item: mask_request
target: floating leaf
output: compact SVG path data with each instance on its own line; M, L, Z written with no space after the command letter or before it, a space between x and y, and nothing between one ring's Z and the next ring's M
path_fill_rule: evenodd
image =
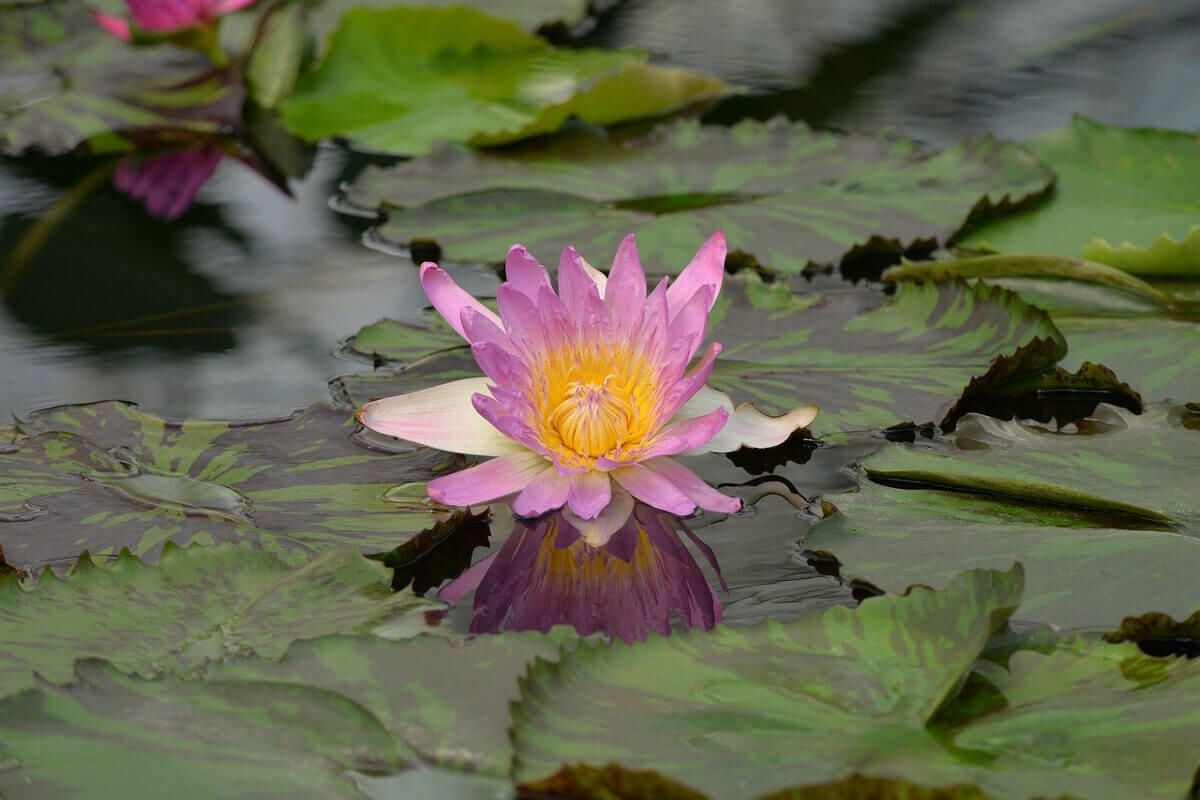
M0 73L5 77L0 93L0 153L17 154L34 150L45 153L62 153L84 146L93 152L121 151L131 147L126 137L170 131L210 135L232 127L239 119L245 92L231 71L215 71L205 55L166 44L133 48L99 27L84 3L71 0L53 0L35 5L0 8Z
M401 454L374 453L351 438L356 427L348 413L319 405L281 420L238 423L198 420L169 421L122 402L51 408L0 433L12 445L0 453L0 513L34 510L26 521L0 529L0 541L12 562L26 566L71 559L86 548L94 555L115 553L125 546L138 555L153 555L165 543L232 541L279 552L292 561L303 560L303 553L352 543L364 552L385 551L431 524L441 507L390 501L385 493L394 485L423 480L451 464L447 455L423 449Z
M408 246L415 240L435 240L448 261L498 264L516 237L548 264L569 243L590 259L607 259L625 235L637 231L643 260L656 272L679 272L712 230L724 229L734 250L729 263L749 263L764 269L793 274L811 263L837 263L849 253L866 249L897 252L947 241L974 212L1017 206L1047 190L1053 177L1022 148L993 140L969 141L937 153L895 136L834 135L778 119L765 123L745 121L728 128L683 122L661 127L646 139L609 140L580 132L509 153L479 153L447 147L426 158L388 168L368 167L348 190L346 201L358 207L393 209L375 235L388 243Z
M1093 240L1083 251L1084 257L1108 264L1134 274L1159 275L1180 275L1193 276L1200 275L1200 225L1193 225L1184 239L1177 241L1169 234L1163 233L1146 248L1139 248L1126 241L1114 248L1106 239Z
M1092 644L1076 638L1050 642L1046 652L1022 650L1008 656L1008 670L986 662L974 665L990 630L1004 622L1020 595L1020 570L1007 573L973 570L958 577L941 593L915 587L907 595L872 598L856 609L839 608L786 623L652 639L639 645L581 646L555 664L538 663L522 684L522 701L514 707L515 777L532 782L555 774L565 764L598 766L615 761L628 770L652 769L718 800L767 795L772 798L832 798L876 796L963 800L985 797L1001 800L1067 796L1120 800L1128 797L1177 798L1188 792L1200 753L1200 662L1148 658L1131 645Z
M345 13L318 68L301 76L294 93L281 107L284 121L297 135L313 140L339 135L374 150L406 154L427 153L433 141L441 139L478 144L496 144L556 130L571 116L601 125L665 112L719 96L726 90L720 81L681 69L649 66L643 55L627 51L556 49L516 24L466 8L398 7L381 10L358 8Z
M1039 343L1021 367L1035 375L1050 369L1066 350L1062 338L1046 315L1005 290L961 283L903 285L894 298L869 291L794 296L783 283L767 284L751 273L727 281L709 336L724 345L710 384L730 392L736 402L751 401L774 414L811 402L822 408L811 429L816 435L847 428L885 427L903 419L939 419L970 378L988 369L995 356ZM404 347L374 349L419 361L409 369L338 378L335 393L345 402L356 405L375 397L407 392L437 382L479 373L465 346L424 360ZM401 343L406 323L388 323L388 339ZM412 341L422 341L422 327L417 327ZM374 335L383 322L366 329Z
M1164 235L1183 241L1200 221L1195 188L1200 179L1200 144L1194 134L1148 128L1132 129L1114 128L1077 116L1069 126L1040 135L1026 145L1058 175L1054 197L1007 218L994 220L970 231L957 243L963 246L1010 252L1035 252L1084 257L1142 274L1200 274L1200 261L1176 257L1185 254L1160 238ZM1142 248L1152 248L1143 254L1135 255Z
M839 511L814 527L803 543L810 552L830 554L840 562L843 578L860 578L888 591L899 591L915 581L942 587L964 568L1001 567L1020 559L1027 567L1027 588L1020 618L1072 628L1111 629L1127 615L1153 611L1185 616L1200 607L1200 502L1188 483L1179 479L1200 469L1200 432L1186 428L1179 409L1159 406L1137 416L1110 408L1096 414L1096 419L1073 434L977 416L964 417L950 442L912 444L889 443L863 463L868 477L859 492L831 498Z
M390 590L388 570L347 548L326 552L303 567L293 568L273 556L230 545L166 549L158 563L150 566L125 552L110 567L94 567L85 555L69 578L59 579L47 571L32 590L25 590L14 578L0 579L0 652L0 697L34 685L33 672L55 683L69 680L75 659L99 657L126 671L149 677L163 672L185 674L209 662L240 654L257 653L277 659L293 641L340 632L367 631L395 618L440 607L437 603Z
M1143 615L1126 617L1116 630L1108 632L1103 637L1105 641L1116 643L1128 641L1136 642L1142 650L1153 655L1186 655L1193 658L1200 656L1200 609L1184 619L1177 621L1169 615L1157 612L1149 612Z
M837 608L782 624L771 621L754 628L719 627L710 633L653 637L638 645L581 646L555 664L539 663L522 683L522 701L514 707L515 778L521 782L543 780L565 764L603 765L614 761L629 769L652 769L718 799L751 797L801 784L821 784L860 772L917 780L932 774L952 774L959 762L924 726L970 668L990 635L1017 605L1022 585L1019 567L1007 573L976 571L963 575L941 594L914 587L910 595L871 599L855 609Z
M1024 253L1008 253L933 261L916 262L904 260L901 265L887 269L881 277L885 280L947 280L953 278L976 278L1033 277L1082 281L1106 285L1136 294L1163 305L1169 304L1169 298L1151 285L1121 270L1102 263L1074 257Z
M391 771L401 767L392 737L369 712L345 697L314 687L281 684L168 680L149 681L121 674L112 666L95 661L78 664L72 685L61 688L47 686L0 701L0 757L11 760L0 772L0 793L7 799L166 797L182 792L191 797L362 798L346 771Z
M221 681L283 683L317 686L348 696L372 712L397 738L407 743L421 758L457 768L501 775L508 773L513 750L508 737L508 705L518 697L517 679L536 658L557 659L561 646L578 638L570 629L559 627L550 634L526 633L485 636L463 643L427 636L395 642L371 636L333 636L295 644L281 659L253 658L225 662L210 671L209 678Z

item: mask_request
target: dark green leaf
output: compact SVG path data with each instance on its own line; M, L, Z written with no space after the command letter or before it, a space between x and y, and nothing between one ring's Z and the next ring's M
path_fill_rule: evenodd
M213 134L232 127L239 118L245 90L230 70L215 70L205 55L166 44L135 48L99 28L85 4L74 0L54 0L36 5L0 8L0 71L5 77L0 93L0 153L19 154L31 150L58 154L84 146L96 153L129 149L129 137L174 131L187 134Z
M400 590L412 585L413 593L423 596L429 589L439 586L443 581L456 577L471 565L474 549L488 546L490 530L489 521L491 514L487 509L477 514L468 509L455 513L388 552L373 557L393 571L392 589Z
M395 485L424 480L453 463L447 455L424 449L398 454L375 453L355 440L355 424L348 413L319 405L287 418L256 423L164 419L125 403L107 403L51 409L15 426L0 429L1 440L13 443L0 452L0 514L24 514L24 521L0 529L0 541L13 563L26 566L69 561L86 548L94 555L113 554L126 546L138 555L155 554L164 543L231 541L280 553L290 561L303 561L303 553L352 543L365 553L387 550L430 525L442 508L421 503L420 492L388 493Z
M716 229L725 230L736 259L783 273L794 273L811 263L836 263L849 253L866 249L895 252L945 241L976 211L1019 205L1047 190L1053 177L1022 148L990 139L966 142L937 153L895 136L841 136L813 131L801 124L777 120L766 123L746 121L729 128L683 122L660 128L644 140L611 140L580 132L505 155L450 149L393 168L367 168L348 191L347 200L358 207L395 209L375 234L386 242L407 246L417 239L434 239L451 262L499 263L516 239L552 266L557 253L569 244L602 267L626 234L637 231L644 262L652 273L674 273L683 268L702 241Z
M33 686L34 671L52 682L69 681L73 662L80 658L104 658L123 670L147 676L168 672L185 674L207 663L239 654L257 653L277 659L293 641L340 632L368 631L440 607L437 603L390 590L388 570L347 548L328 552L297 569L268 554L226 545L166 549L160 562L150 566L125 552L109 567L96 567L85 556L66 580L47 571L30 591L11 578L0 580L0 653L0 697Z
M292 96L281 106L283 118L296 134L311 140L341 135L369 149L404 154L426 153L438 139L479 144L498 144L556 130L571 116L600 125L659 114L718 96L726 91L721 81L680 69L647 65L643 55L627 51L557 49L512 23L465 7L357 9L345 13L325 57L315 70L302 75Z
M657 800L707 800L705 795L677 782L664 777L651 770L628 770L614 763L601 768L582 765L566 766L553 775L541 780L521 785L522 797L538 798L551 797L565 797L577 800L638 800L651 797Z

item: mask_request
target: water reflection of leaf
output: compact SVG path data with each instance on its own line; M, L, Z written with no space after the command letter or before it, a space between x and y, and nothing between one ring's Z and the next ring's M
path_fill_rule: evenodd
M412 592L423 596L427 591L460 574L469 566L475 549L489 546L490 513L487 509L477 514L467 510L456 512L447 518L436 522L433 527L423 531L389 552L372 557L378 560L393 571L392 587L397 591L412 585Z

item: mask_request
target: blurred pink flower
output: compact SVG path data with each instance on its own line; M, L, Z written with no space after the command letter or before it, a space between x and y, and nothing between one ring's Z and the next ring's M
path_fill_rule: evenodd
M146 31L160 33L210 24L219 17L253 4L257 0L126 0L133 24ZM112 34L128 41L132 39L132 28L128 19L95 12L94 17L101 26Z
M224 154L215 142L210 141L185 150L163 154L140 160L133 155L125 156L118 165L113 177L113 186L135 199L144 202L150 215L167 220L175 219L189 208L201 186L215 171Z
M471 344L473 355L486 377L470 378L368 404L359 411L360 422L376 431L447 451L497 458L430 482L429 497L448 505L468 506L511 497L515 513L529 518L567 506L569 518L592 544L600 545L624 520L633 497L664 511L686 516L698 507L721 512L737 511L741 501L716 491L671 456L777 445L813 419L817 408L807 405L779 417L765 416L748 404L736 409L727 394L705 387L721 345L713 342L689 371L688 366L704 341L708 317L723 282L726 241L718 231L705 244L673 283L664 278L650 293L632 234L621 243L608 277L588 265L571 247L564 250L558 266L558 292L553 291L547 270L519 245L509 249L505 283L498 288L499 316L463 290L433 262L421 265L421 282L435 309Z
M530 630L546 631L558 624L569 624L584 636L600 631L628 642L645 638L649 632L669 633L672 614L685 630L695 626L710 630L722 617L722 606L690 551L685 547L667 514L638 503L611 538L602 546L589 545L562 513L548 515L534 522L519 521L500 551L480 562L442 589L438 597L453 604L471 590L475 591L471 633ZM712 551L679 521L675 521L703 552L720 580L720 572Z

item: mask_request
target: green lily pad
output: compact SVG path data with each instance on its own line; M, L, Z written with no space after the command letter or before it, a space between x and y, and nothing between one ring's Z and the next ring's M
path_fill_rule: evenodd
M579 639L572 629L560 627L547 634L528 632L485 636L463 643L427 636L395 642L372 636L334 636L297 643L280 659L256 658L232 660L211 668L207 677L214 680L257 681L317 686L346 695L371 711L392 733L426 761L488 774L507 775L513 753L508 735L510 703L518 698L517 680L535 659L557 660L561 647Z
M862 579L887 591L898 591L915 582L942 587L964 568L1001 567L1018 560L1026 564L1027 588L1019 618L1071 628L1112 629L1127 615L1155 611L1183 618L1200 607L1200 502L1186 477L1200 468L1200 431L1187 428L1180 408L1158 406L1140 416L1106 408L1074 435L1016 422L1001 422L974 415L964 418L949 443L889 444L863 463L868 477L858 492L832 498L839 512L817 524L803 542L808 551L832 555L841 563L842 577Z
M548 263L569 243L598 264L612 255L625 234L637 232L643 261L652 272L678 272L712 231L724 228L734 252L730 262L795 274L809 264L837 263L850 252L928 247L952 237L974 212L1016 207L1047 191L1053 177L1022 147L989 139L965 142L935 153L897 136L835 135L778 119L766 123L743 121L730 128L683 122L661 127L645 139L609 140L581 132L503 155L448 148L428 157L392 167L366 169L347 191L346 202L367 209L389 208L388 220L375 231L378 239L399 246L433 239L450 262L499 263L517 238Z
M955 774L960 761L924 727L966 674L993 630L1002 625L1019 601L1022 580L1019 567L1007 573L976 571L963 575L944 593L914 588L910 595L874 598L853 609L840 607L782 624L770 621L753 629L720 626L710 633L652 637L639 645L581 646L555 664L539 663L522 683L522 701L513 708L514 776L522 782L545 779L565 764L603 765L613 761L631 769L652 769L716 798L746 798L803 784L821 784L860 772L913 780Z
M279 553L294 562L304 561L304 554L351 543L365 553L388 550L430 525L444 509L403 498L389 500L388 490L398 484L423 480L452 465L447 455L424 449L398 454L375 453L354 441L355 424L347 412L319 405L284 419L253 423L165 419L124 403L110 402L54 408L0 431L0 514L16 523L0 528L0 542L12 564L25 567L71 561L85 548L94 555L114 554L123 548L152 557L164 543L233 541Z
M293 641L335 633L369 631L390 621L441 607L408 592L392 593L388 569L346 548L324 553L305 566L293 568L272 555L229 545L215 547L167 548L157 564L147 565L125 551L110 567L97 567L85 556L65 581L47 571L32 590L23 588L14 577L0 578L0 697L34 685L34 671L49 681L66 682L76 659L93 657L108 660L123 670L145 676L167 673L186 674L210 662L240 654L259 653L268 658L279 658Z
M20 154L24 152L63 153L84 146L92 152L114 152L131 148L127 137L137 134L161 134L169 131L208 135L232 128L239 119L246 91L231 70L215 70L205 55L166 44L134 48L100 28L83 2L61 1L0 8L0 72L5 78L0 90L0 154Z
M6 798L93 798L164 797L183 792L190 797L254 798L362 798L346 771L392 771L402 767L392 737L370 713L346 697L319 688L281 684L168 680L149 681L124 675L105 663L85 662L77 666L71 686L35 689L0 701L0 757L7 761L0 769L0 793Z
M763 410L778 413L813 402L822 408L811 429L816 435L847 428L882 428L904 420L939 419L973 376L986 372L997 354L1012 354L1025 347L1029 353L1013 376L1037 375L1051 368L1065 352L1064 342L1047 315L1006 290L962 283L926 283L903 285L892 299L881 293L859 291L796 296L783 283L767 284L751 272L728 280L711 322L711 338L725 345L709 383L730 393L736 402L753 401ZM375 355L393 354L415 362L408 368L339 377L333 390L341 402L355 406L373 398L412 391L439 382L478 374L468 348L460 347L423 358L403 344L407 323L386 322L387 343L378 334L385 322L369 326L353 342L369 341ZM411 342L423 342L425 326L416 325Z
M907 595L872 598L856 609L839 608L788 623L749 628L721 627L709 634L654 637L640 645L580 646L556 664L538 663L522 684L522 701L514 707L515 778L537 782L567 766L620 764L627 770L651 769L715 798L865 797L848 790L878 790L869 796L1025 800L1032 797L1175 798L1188 793L1196 766L1200 728L1200 662L1149 658L1134 647L1069 639L1053 643L1048 652L1019 651L1009 656L1007 669L987 662L975 663L990 632L1003 623L1018 601L1022 573L1016 568L1006 574L976 569L959 576L941 593L915 587Z
M344 137L365 148L399 154L425 154L438 139L482 145L502 143L557 130L570 116L600 125L660 114L719 96L727 90L721 81L682 69L648 66L643 54L626 51L556 49L514 23L467 8L396 7L383 10L360 8L345 13L325 56L315 70L302 74L291 97L280 106L284 122L294 133L311 141L333 136Z
M1200 275L1200 261L1185 256L1198 245L1191 240L1193 226L1200 224L1200 210L1194 188L1200 180L1200 144L1194 134L1148 128L1132 129L1114 128L1077 116L1069 126L1040 135L1026 145L1058 175L1055 194L1044 202L973 229L957 242L960 246L1008 252L1031 252L1079 256L1145 275L1183 274Z

